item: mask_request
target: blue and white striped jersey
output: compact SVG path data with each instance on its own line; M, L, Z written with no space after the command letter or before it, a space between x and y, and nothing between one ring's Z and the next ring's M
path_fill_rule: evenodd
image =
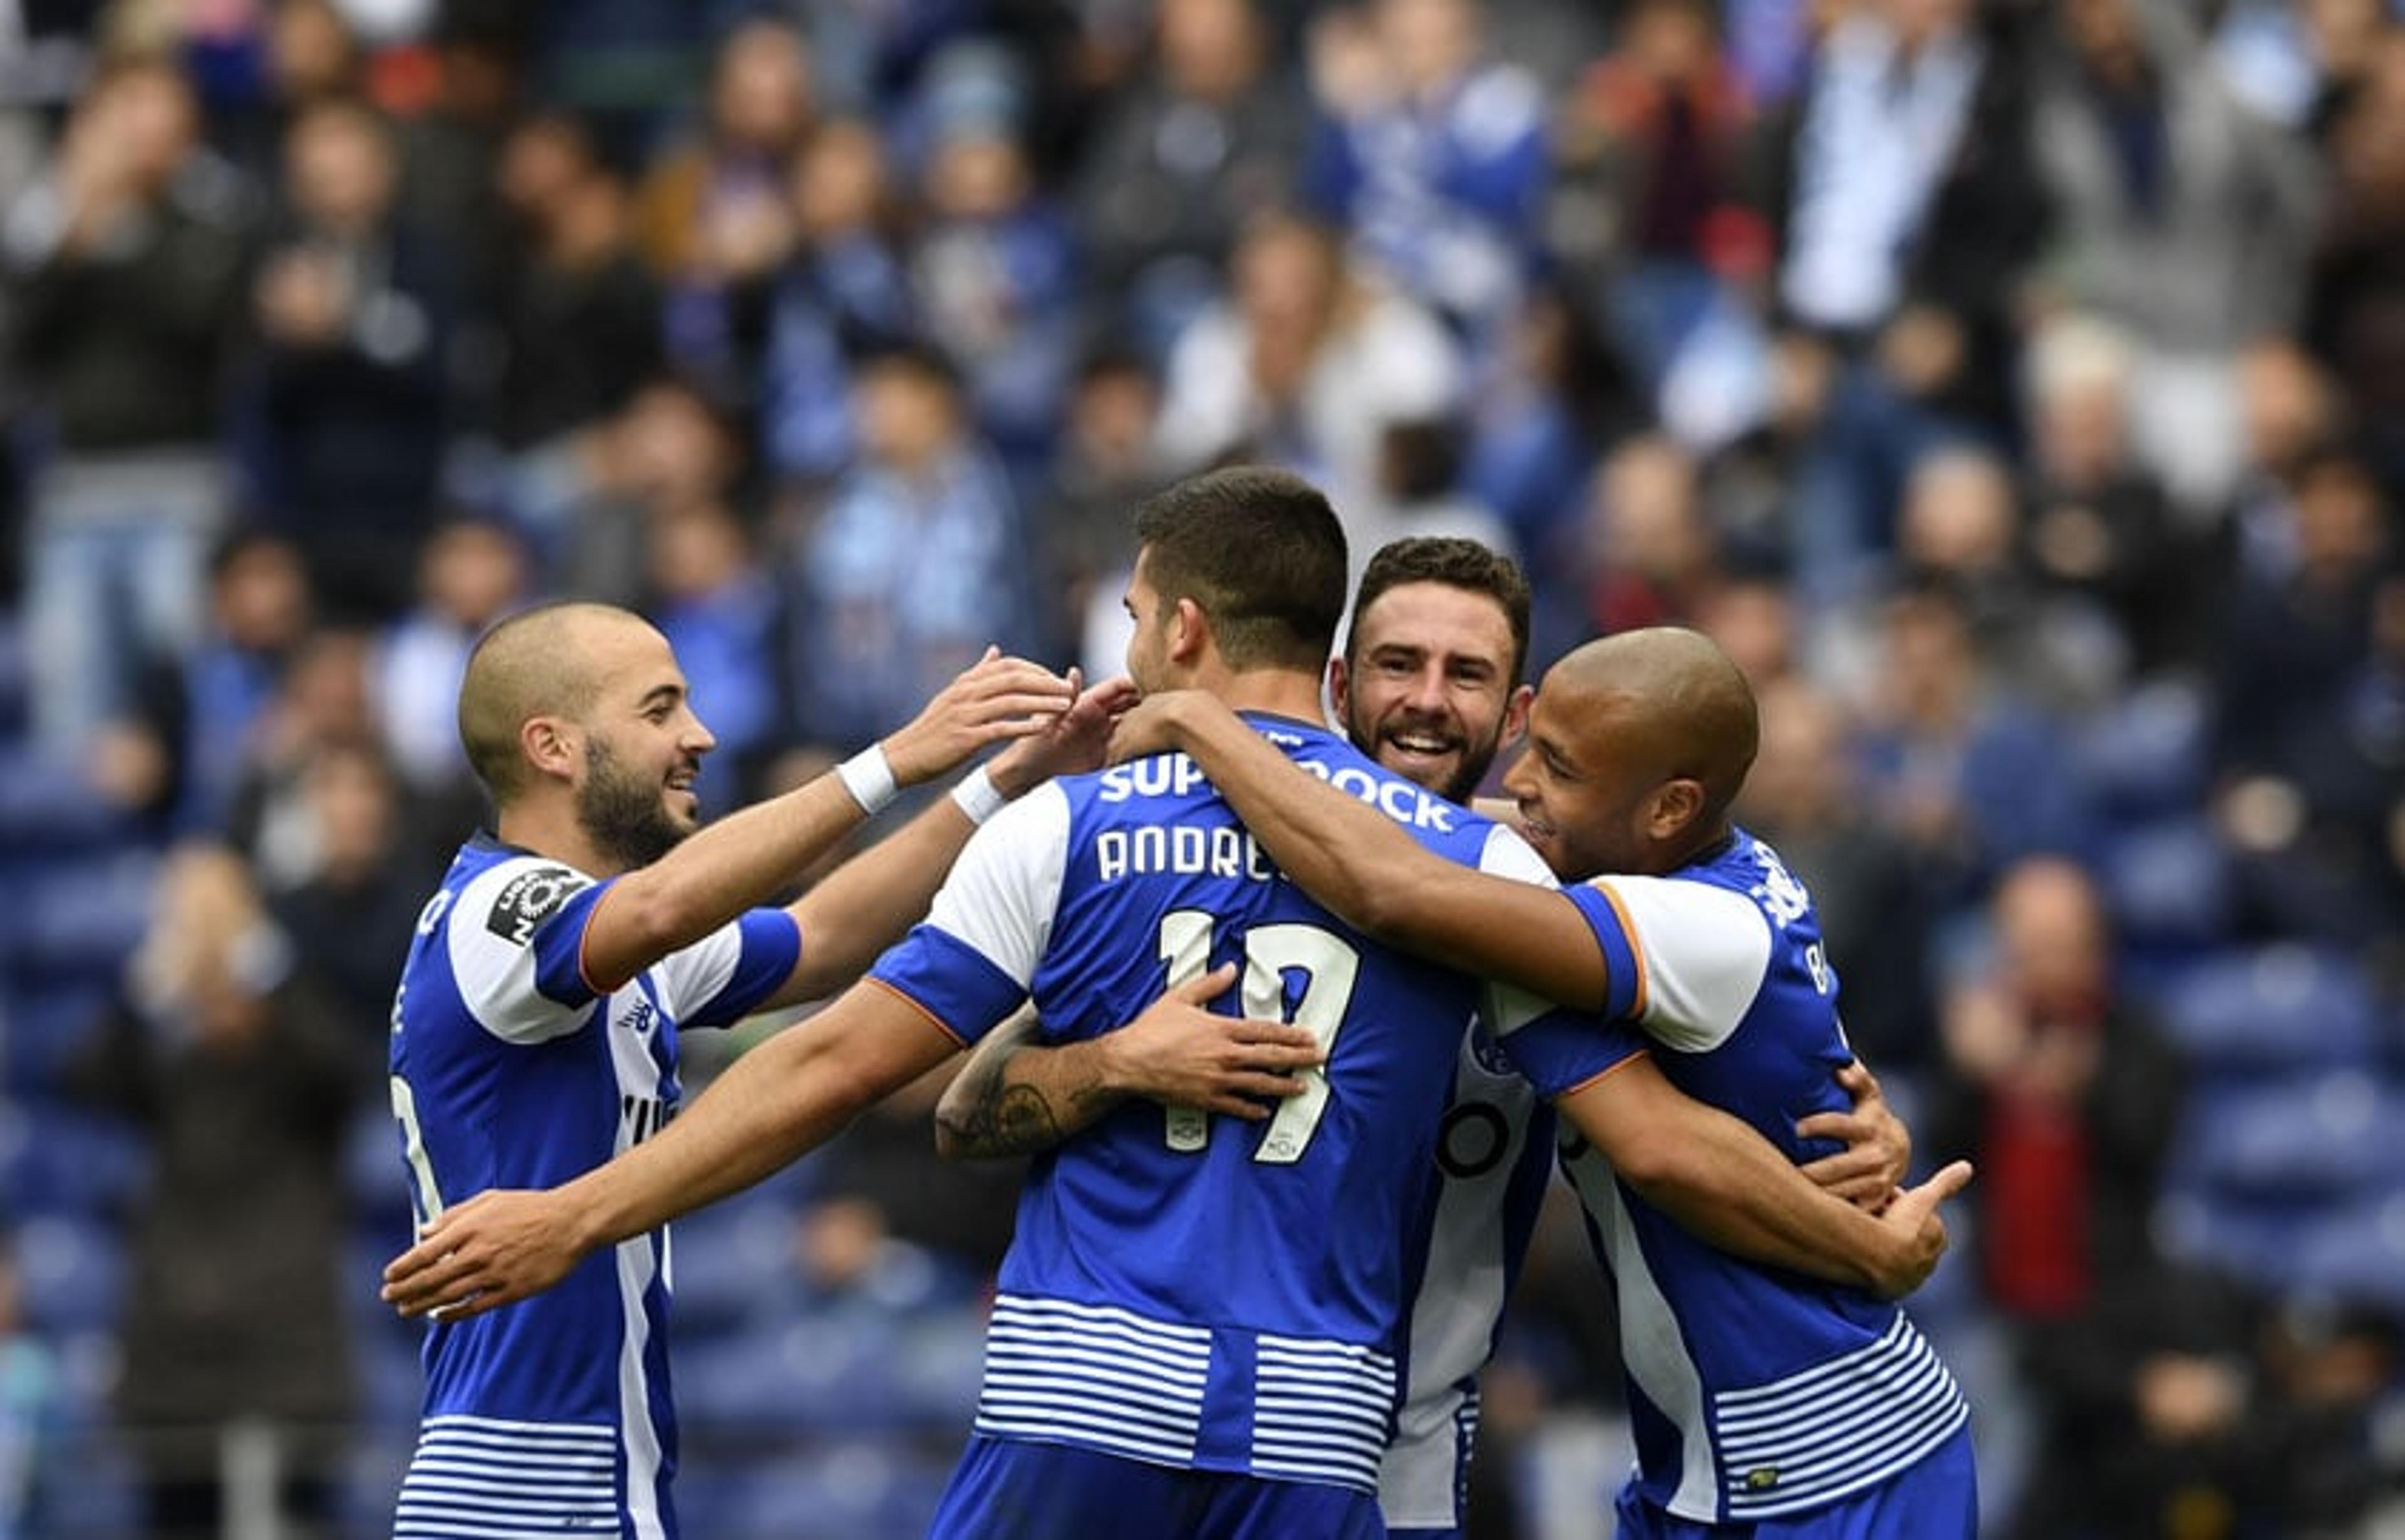
M1000 1280L976 1430L998 1438L1069 1444L1138 1461L1374 1491L1398 1398L1402 1336L1440 1120L1480 987L1458 974L1377 945L1343 925L1277 872L1189 758L1167 754L1051 784L1006 809L972 839L924 923L872 973L962 1038L978 1038L1033 995L1052 1041L1090 1038L1133 1017L1170 984L1241 960L1238 1009L1309 1028L1328 1046L1326 1068L1259 1126L1133 1101L1034 1163ZM1517 836L1387 772L1323 727L1259 717L1254 724L1300 764L1378 807L1446 857L1544 881L1543 865ZM1512 1027L1528 1014L1521 1001L1493 1002L1489 1018Z
M1463 1037L1451 1101L1440 1127L1432 1210L1420 1234L1426 1253L1411 1313L1404 1399L1380 1476L1380 1506L1389 1529L1457 1530L1465 1520L1468 1471L1480 1409L1477 1375L1492 1352L1501 1317L1527 1248L1554 1158L1554 1113L1480 1028Z
M1615 1276L1641 1494L1671 1514L1705 1522L1745 1522L1808 1512L1899 1474L1934 1451L1967 1421L1967 1406L1947 1369L1899 1308L1864 1292L1742 1261L1697 1239L1619 1182L1594 1150L1574 1141L1564 1163L1583 1201L1598 1258ZM1796 1120L1849 1105L1832 1075L1851 1057L1836 1011L1837 987L1808 893L1769 847L1739 830L1723 848L1666 877L1605 876L1570 890L1607 952L1611 986L1605 1024L1552 1016L1506 1040L1511 1056L1550 1097L1569 1090L1624 1057L1631 1029L1642 1029L1667 1076L1691 1096L1737 1115L1799 1162L1835 1151L1834 1142L1797 1139Z
M593 906L609 884L482 835L463 847L417 925L394 1007L390 1045L391 1091L419 1223L487 1187L544 1188L573 1179L656 1131L678 1106L677 1034L682 1028L732 1024L782 983L799 957L799 930L782 910L759 909L658 962L605 998L585 984L579 958ZM667 1233L640 1235L586 1258L552 1290L487 1314L429 1326L423 1354L428 1384L419 1442L399 1498L395 1536L578 1533L653 1540L678 1533L668 1491L677 1458L665 1335L671 1276Z

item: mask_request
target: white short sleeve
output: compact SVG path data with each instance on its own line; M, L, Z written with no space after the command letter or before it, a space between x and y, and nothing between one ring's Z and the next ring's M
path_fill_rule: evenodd
M1608 876L1595 882L1616 901L1639 964L1643 998L1637 1022L1649 1035L1672 1050L1700 1054L1717 1047L1740 1025L1761 989L1771 958L1773 936L1768 919L1751 900L1740 893L1699 882L1644 876Z
M1057 784L1048 783L1004 808L973 835L935 899L926 924L972 948L1022 987L1030 987L1048 941L1065 871L1070 819L1067 795Z

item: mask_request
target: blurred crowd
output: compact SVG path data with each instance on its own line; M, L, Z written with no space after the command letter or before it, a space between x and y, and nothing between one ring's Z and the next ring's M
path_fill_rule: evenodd
M632 604L672 638L718 743L701 790L720 810L815 771L895 725L987 644L1116 673L1131 503L1179 475L1234 459L1285 463L1329 488L1360 559L1401 534L1470 534L1519 556L1537 595L1536 667L1593 635L1666 622L1711 632L1755 681L1765 741L1742 813L1817 892L1852 1036L1913 1121L1923 1155L1981 1162L1928 1315L1976 1403L1993 1533L2050 1536L2364 1536L2405 1527L2405 11L2378 0L4 0L0 16L0 866L21 931L0 948L0 1160L18 1260L0 1268L0 1536L105 1533L110 1512L40 1454L82 1396L162 1449L182 1429L207 1452L130 1466L156 1534L217 1533L231 1420L296 1430L278 1462L291 1514L374 1533L379 1481L310 1448L411 1396L357 1262L393 1238L400 1168L373 1135L390 987L418 902L479 810L452 723L467 649L494 618L555 594ZM879 1300L973 1355L976 1286L998 1251L994 1183L938 1167L914 1110L873 1122L768 1200L764 1292L821 1352ZM1479 1533L1591 1534L1607 1510L1566 1432L1610 1421L1614 1351L1575 1246L1541 1242L1491 1391ZM728 1424L874 1393L741 1346L764 1309L722 1279L696 1284L693 1394L716 1375Z

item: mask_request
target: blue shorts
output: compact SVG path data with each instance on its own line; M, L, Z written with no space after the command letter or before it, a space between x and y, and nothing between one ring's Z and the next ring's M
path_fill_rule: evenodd
M1965 1428L1903 1473L1828 1506L1789 1518L1715 1525L1673 1517L1639 1500L1633 1484L1622 1490L1617 1505L1619 1540L1707 1540L1710 1537L1746 1537L1750 1540L1976 1540L1978 1507L1972 1443Z
M973 1435L943 1497L930 1533L931 1540L1383 1540L1386 1533L1374 1497L1334 1486L1273 1480L1242 1474L1155 1465L1075 1448Z
M1442 1528L1413 1527L1410 1528L1390 1528L1385 1532L1387 1540L1461 1540L1461 1530L1457 1526Z

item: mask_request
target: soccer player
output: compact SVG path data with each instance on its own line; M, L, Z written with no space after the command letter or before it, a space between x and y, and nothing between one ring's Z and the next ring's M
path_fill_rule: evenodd
M1430 861L1347 798L1322 792L1198 693L1150 699L1120 721L1115 754L1181 748L1207 769L1280 868L1365 931L1536 990L1586 1014L1547 1016L1503 1039L1504 1049L1540 1089L1576 1100L1650 1060L1687 1091L1735 1113L1800 1160L1814 1151L1791 1127L1798 1109L1835 1110L1830 1070L1850 1058L1810 896L1773 852L1727 818L1756 748L1755 706L1741 673L1700 634L1658 627L1589 643L1551 670L1531 709L1530 748L1507 777L1530 839L1559 873L1613 873L1551 894ZM1731 1533L1843 1537L1975 1535L1976 1503L1965 1404L1949 1373L1890 1300L1742 1260L1681 1226L1606 1150L1587 1148L1568 1160L1601 1260L1614 1276L1639 1468L1619 1498L1620 1534L1639 1539ZM1950 1194L1970 1177L1960 1162L1895 1204Z
M1406 1252L1454 1063L1478 989L1467 977L1362 942L1257 857L1244 830L1190 763L1165 757L1053 783L1001 813L970 842L922 926L837 1003L747 1055L662 1134L566 1186L541 1193L487 1194L454 1211L387 1270L387 1295L402 1309L479 1310L548 1286L586 1252L746 1185L829 1137L847 1118L1006 1020L1031 994L1050 1031L1078 1038L1125 1022L1162 987L1236 959L1245 1014L1294 1021L1321 1042L1326 1064L1259 1131L1132 1103L1034 1167L1000 1280L977 1428L935 1525L941 1536L1381 1536L1375 1493L1411 1270ZM1204 689L1239 710L1280 759L1317 769L1451 863L1491 863L1541 879L1544 868L1516 837L1382 769L1318 724L1318 675L1345 598L1343 536L1324 497L1282 472L1235 469L1180 483L1140 511L1129 667L1139 687ZM1712 1114L1730 1136L1613 1147L1647 1169L1759 1161L1718 1220L1796 1255L1850 1254L1864 1281L1907 1289L1935 1263L1944 1234L1928 1211L1901 1201L1875 1220L1819 1191L1735 1120ZM1644 1074L1610 1077L1642 1097ZM1522 1014L1488 1006L1499 1031Z
M1478 1379L1526 1251L1552 1164L1555 1124L1550 1109L1482 1033L1466 1034L1436 1142L1436 1189L1425 1235L1426 1263L1411 1315L1403 1404L1381 1466L1380 1505L1391 1537L1444 1540L1459 1535L1478 1412ZM1352 744L1388 768L1456 804L1467 804L1500 750L1519 741L1534 691L1522 682L1531 596L1516 565L1472 539L1412 537L1373 554L1362 576L1343 651L1329 662L1329 700ZM1315 1063L1308 1033L1199 1009L1233 977L1226 970L1120 1030L1054 1047L1039 1045L1034 1015L1026 1012L979 1043L936 1109L938 1150L956 1158L1019 1156L1048 1151L1132 1096L1260 1121L1304 1085L1288 1071ZM1858 1065L1845 1082L1863 1100L1854 1113L1821 1114L1803 1127L1807 1135L1847 1138L1855 1149L1816 1164L1811 1174L1843 1185L1872 1170L1881 1197L1904 1173L1909 1141Z
M695 713L668 643L640 617L606 606L571 604L529 610L491 629L472 653L459 696L460 735L498 812L497 833L468 842L420 917L393 1009L389 1082L420 1227L440 1224L446 1204L487 1187L562 1182L641 1141L677 1109L677 1033L823 994L851 981L923 911L941 873L973 829L970 812L1102 746L1107 702L1099 693L1068 720L1075 687L1034 665L988 654L886 742L810 784L697 832L694 777L714 740ZM506 1312L434 1323L427 1337L425 1418L393 1523L400 1536L594 1530L640 1540L677 1533L669 1492L677 1449L668 1379L666 1236L648 1226L576 1268L556 1293ZM835 873L787 911L760 906L894 791L948 770L979 747L1010 735L1024 739L893 838Z

